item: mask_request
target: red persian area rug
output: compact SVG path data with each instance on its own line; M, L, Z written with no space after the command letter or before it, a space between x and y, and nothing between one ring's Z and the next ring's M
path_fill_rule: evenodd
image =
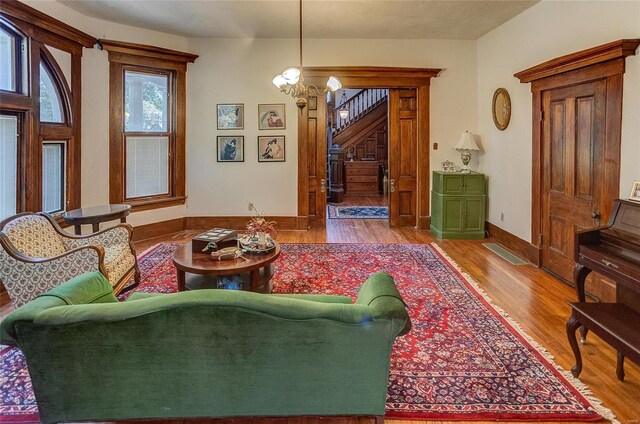
M339 294L355 297L360 286L373 272L384 271L392 275L408 306L413 326L409 334L396 340L392 357L386 417L408 419L477 421L486 420L517 421L597 421L603 418L613 419L612 413L600 405L580 382L555 366L552 360L537 343L524 334L514 322L498 309L467 275L435 245L384 244L283 244L274 280L274 293L306 293ZM0 352L2 403L0 407L0 421L4 423L37 421L37 410L24 360L18 348L3 347ZM162 243L141 254L139 260L143 281L136 290L148 292L175 292L177 287L171 256L177 244Z

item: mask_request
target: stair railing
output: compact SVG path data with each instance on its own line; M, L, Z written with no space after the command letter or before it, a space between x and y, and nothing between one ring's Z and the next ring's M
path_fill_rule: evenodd
M332 110L334 127L333 128L333 135L337 134L344 130L363 116L382 103L387 100L388 94L388 89L364 89L344 103L349 113L347 119L342 119L339 114L340 109L342 109L344 105L340 105Z

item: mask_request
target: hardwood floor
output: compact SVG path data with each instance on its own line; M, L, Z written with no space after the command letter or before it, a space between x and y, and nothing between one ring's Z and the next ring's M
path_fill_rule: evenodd
M482 243L495 240L467 240L455 241L434 239L429 232L408 228L390 229L386 220L328 219L326 228L315 228L308 231L280 231L276 237L282 243L428 243L435 242L465 271L470 274L496 304L507 312L521 327L529 335L548 350L562 369L569 370L575 362L565 334L565 324L571 312L567 302L575 300L574 290L549 274L531 265L514 266L484 247ZM589 334L587 345L580 345L583 356L583 369L580 380L587 385L595 397L603 401L603 405L613 411L620 422L626 424L640 423L640 367L626 360L625 367L626 377L624 382L618 382L615 374L616 358L615 351L593 334ZM139 252L161 241L187 241L200 230L175 233L159 238L137 242L135 249ZM325 419L311 418L285 420L301 424L333 422L343 424L373 422L373 419L363 418ZM234 420L212 420L218 422L225 421L231 423L286 422L282 419L266 420L262 419ZM6 315L11 308L4 299L0 316ZM405 421L419 424L444 423L447 421ZM399 424L401 420L389 420ZM211 420L196 420L203 423Z

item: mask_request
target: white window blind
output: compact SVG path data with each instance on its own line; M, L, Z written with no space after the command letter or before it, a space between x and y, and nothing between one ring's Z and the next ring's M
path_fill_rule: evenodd
M17 211L17 161L18 139L18 120L17 116L7 115L0 115L0 220L15 214Z
M169 190L168 184L169 180L169 136L126 136L126 197L131 198L167 194Z
M42 155L43 163L42 199L43 205L42 210L49 213L57 213L65 210L65 191L66 186L65 181L66 168L65 163L65 142L44 142Z

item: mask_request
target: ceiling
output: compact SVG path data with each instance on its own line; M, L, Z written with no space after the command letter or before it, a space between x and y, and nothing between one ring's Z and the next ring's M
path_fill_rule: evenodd
M311 38L382 39L462 39L475 40L537 3L538 0L306 0L303 4L304 22L304 36ZM298 38L298 0L161 0L57 0L67 6L85 15L101 19L187 37L258 38Z

